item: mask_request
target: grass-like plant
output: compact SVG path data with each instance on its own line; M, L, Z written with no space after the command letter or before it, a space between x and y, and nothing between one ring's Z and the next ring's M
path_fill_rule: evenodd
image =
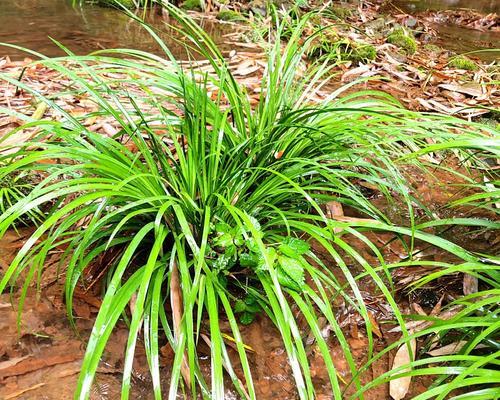
M122 317L128 319L129 335L124 364L122 398L128 399L135 348L142 332L156 399L162 398L158 344L167 339L174 351L169 398L174 399L182 381L193 396L223 399L225 372L243 398L256 398L251 367L238 323L249 323L256 312L266 313L280 332L300 399L313 399L315 392L303 335L312 332L327 369L334 399L343 398L346 385L339 379L326 341L318 326L318 317L325 317L344 352L358 399L371 387L399 376L422 373L457 377L451 383L439 381L433 393L441 399L455 388L471 387L499 381L497 352L481 358L472 353L477 344L490 341L497 323L494 302L499 296L498 277L493 258L472 253L436 234L449 225L468 225L482 229L499 228L495 222L471 218L439 219L425 205L409 184L405 171L410 166L426 172L430 160L441 160L443 165L430 164L454 172L443 160L449 157L471 171L470 177L455 170L475 190L463 202L493 210L493 195L471 177L487 173L482 158L498 157L500 150L494 129L449 118L410 112L384 93L356 92L337 98L349 87L340 88L322 101L311 101L329 70L325 65L304 72L303 56L308 46L299 45L304 22L300 22L283 48L280 42L271 43L257 106L252 106L249 94L233 77L216 46L194 22L169 5L170 12L180 18L185 36L212 64L214 75L186 71L171 57L170 64L152 54L131 50L111 50L88 56L73 56L39 61L74 81L71 93L89 96L99 108L97 115L115 119L121 130L112 138L87 130L84 120L97 114L74 116L61 109L54 100L64 92L45 97L10 75L1 78L31 93L62 115L61 121L29 120L19 130L37 126L40 134L16 152L0 156L0 179L14 172L37 171L45 177L23 198L0 215L0 237L23 215L47 203L52 205L0 281L0 293L22 276L25 280L20 303L20 310L29 284L43 273L45 258L55 249L63 249L67 312L71 321L73 293L88 268L112 250L115 261L105 267L105 294L88 342L75 397L88 399L95 373L112 330ZM396 300L391 272L396 268L437 265L418 256L418 250L427 243L449 254L452 261L438 263L443 274L464 270L483 280L489 291L459 301L467 303L457 320L438 321L424 332L409 332ZM390 372L363 386L359 374L380 356L417 336L474 327L482 332L472 337L462 355L412 361L413 369ZM371 318L359 287L359 280L368 276L393 311L394 323L402 327L402 340L375 355ZM368 365L358 366L338 321L331 299L340 295L365 319L368 342ZM370 232L390 232L406 246L408 258L398 263L387 262L379 244L370 240ZM369 200L372 195L384 196L389 203L397 201L408 218L398 226ZM206 321L211 353L210 383L200 370L197 349ZM360 218L328 218L323 205L335 200ZM238 376L228 354L227 335L233 338L240 361ZM353 238L363 242L379 262L370 262L354 244ZM221 332L220 320L228 320L231 332ZM331 262L327 265L317 252L330 254ZM493 311L487 320L475 312ZM418 221L417 212L428 216Z

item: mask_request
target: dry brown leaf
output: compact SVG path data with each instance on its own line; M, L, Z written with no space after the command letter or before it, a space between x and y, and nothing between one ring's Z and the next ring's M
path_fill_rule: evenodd
M482 85L473 83L461 85L457 84L442 84L438 85L438 87L454 92L465 94L474 97L479 97L484 94L484 90Z
M470 274L466 273L464 274L463 283L463 291L464 295L468 295L473 294L478 292L478 287L479 283L478 282L478 278Z
M442 303L444 298L444 294L443 294L433 308L430 313L431 316L435 316L441 313Z
M24 356L22 357L18 357L14 358L1 362L0 363L0 372L11 367L16 365L22 361L30 357L28 356Z
M351 79L359 76L362 75L371 70L372 66L371 66L367 64L366 65L362 65L356 68L348 70L342 75L342 80L340 81L345 82Z
M107 136L113 136L117 134L118 132L118 130L110 124L108 123L104 123L103 122L102 127Z
M411 339L408 344L404 343L398 350L394 359L392 367L392 370L406 365L410 363L415 354L416 350L416 339ZM395 400L400 400L404 398L408 392L411 382L411 376L405 376L392 380L390 383L390 396ZM399 374L410 371L409 367L396 372ZM411 350L411 356L410 353L410 348Z
M7 397L3 398L6 400L14 399L29 391L31 391L46 385L46 383L42 382L43 383L34 384L36 385L27 388L21 389L17 391L11 393L5 396Z
M233 73L235 75L242 76L246 76L251 74L259 70L261 68L252 60L245 60L239 64L237 68Z
M176 264L174 263L172 268L170 284L171 295L170 297L171 301L172 315L174 330L174 337L176 341L177 341L181 333L181 323L183 312L182 308L183 308L182 292L181 290L178 269ZM188 387L191 387L190 369L187 360L186 354L183 354L183 360L181 366L181 372L185 382Z
M384 337L383 336L377 321L374 316L372 312L368 311L368 314L369 320L371 324L372 330L375 335L380 338Z
M427 315L421 306L417 303L412 303L411 305L414 311L418 314L423 316L427 316Z
M429 327L433 324L433 321L420 320L416 321L411 321L406 323L406 327L409 331L418 332L423 330ZM463 307L459 305L456 305L440 313L438 310L439 315L434 314L435 309L431 311L430 315L435 316L442 320L447 320L451 318L457 314ZM390 333L401 332L401 326L398 326L388 331ZM438 304L440 310L440 301ZM437 309L437 306L434 307Z
M82 355L77 352L71 353L65 348L58 349L52 348L50 350L52 355L47 355L42 358L36 358L30 357L0 371L0 380L10 376L14 376L21 375L44 368L59 364L68 363L80 359Z
M344 216L344 213L342 204L336 201L331 201L326 204L326 216L331 219L338 220L339 218ZM334 227L334 233L339 233L344 229L340 227L336 227L335 229Z
M468 342L466 341L460 341L452 343L451 343L447 345L427 352L427 354L431 355L432 356L439 356L450 355L458 353Z

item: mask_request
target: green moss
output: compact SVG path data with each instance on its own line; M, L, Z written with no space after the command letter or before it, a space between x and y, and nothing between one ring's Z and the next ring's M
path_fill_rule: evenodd
M449 60L448 65L449 67L459 69L471 71L474 71L478 69L478 65L473 61L467 57L462 55L461 55L454 57Z
M372 61L376 58L377 54L375 47L371 45L352 42L346 39L341 39L334 30L330 31L327 30L321 33L312 44L308 52L309 57L321 59L327 59L332 61L341 62L350 61L358 63L361 62L366 63Z
M348 57L351 61L367 63L367 62L372 61L376 58L377 54L375 47L371 45L357 45L352 48L352 52Z
M187 0L182 3L181 8L185 10L200 11L202 10L201 4L200 0Z
M222 10L217 14L216 18L219 20L224 21L244 21L245 19L241 14L235 11L229 10Z
M409 54L414 54L417 49L417 44L416 40L412 37L410 33L401 28L397 28L387 37L387 42L392 44L404 50Z

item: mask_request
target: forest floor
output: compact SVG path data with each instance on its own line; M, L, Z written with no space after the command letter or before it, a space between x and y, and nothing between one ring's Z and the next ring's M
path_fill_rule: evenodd
M469 71L449 64L451 55L448 50L424 44L429 38L436 34L431 25L436 18L449 18L472 29L498 30L498 18L482 15L442 13L427 13L413 17L396 8L389 10L390 18L381 20L381 5L372 4L364 7L352 7L344 17L348 25L339 23L335 18L322 17L321 25L332 25L336 35L347 42L375 46L376 58L368 62L345 60L332 70L336 75L331 84L320 89L316 95L320 100L342 85L360 78L372 78L351 86L348 90L377 89L392 95L412 110L444 113L470 119L486 118L497 126L500 92L497 84L500 78L500 66L469 56L476 67ZM67 321L63 296L64 275L58 272L58 255L54 254L42 278L39 292L34 288L29 288L21 320L18 326L16 304L23 288L17 286L12 293L0 295L0 399L71 399L78 375L87 337L99 308L100 285L98 281L76 292L74 306L77 322L78 333L73 331ZM296 395L279 335L268 319L260 316L250 325L241 329L245 343L253 349L251 357L259 399L295 399ZM244 84L256 102L259 94L261 78L266 65L264 50L247 38L252 28L243 28L230 38L235 50L224 52L235 78ZM13 111L10 115L0 115L0 137L24 123L20 115L35 115L39 118L56 119L62 117L57 111L41 106L32 94L3 80L0 75L0 106ZM121 324L110 340L93 389L92 399L118 399L121 387L122 357L128 334L126 324ZM72 83L57 72L31 60L15 61L0 56L0 73L17 78L22 75L22 82L44 95L54 94ZM464 289L463 277L458 274L455 280L417 295L410 295L401 289L400 297L402 311L440 315L442 306L450 299L461 294ZM386 306L368 282L363 288L363 295L370 306L377 343L375 349L382 349L399 337L382 322L389 317ZM367 340L360 317L343 304L337 308L357 362L366 361ZM134 383L131 399L152 399L146 356L139 345L133 373ZM0 273L5 270L30 233L31 227L6 234L0 245ZM88 95L82 94L61 97L53 100L72 115L81 115L97 108ZM387 35L398 25L415 31L416 52L408 55L397 46L387 42ZM327 376L317 350L310 348L312 375L318 388L318 399L330 399ZM429 203L440 204L453 193L429 183L428 177L415 181L416 188L428 197ZM118 131L113 121L94 117L85 122L90 130L111 136ZM365 382L391 368L393 356L386 356L374 364L361 378ZM348 380L348 368L338 344L332 339L330 343L332 352L339 354L336 365L342 379ZM166 344L161 350L165 390L168 386L169 366L172 360L172 350ZM407 398L425 391L431 381L426 378L414 379ZM389 399L388 386L380 386L367 394L366 399ZM402 288L420 272L413 270L398 278ZM405 257L403 248L387 246L388 257ZM482 246L499 246L498 238L477 238ZM21 132L6 140L25 141L33 132ZM206 62L200 61L193 65L210 71ZM211 364L208 358L202 366L208 373ZM236 394L228 391L226 399L237 398ZM380 235L379 241L386 242L391 238ZM192 14L206 18L216 18L196 13Z

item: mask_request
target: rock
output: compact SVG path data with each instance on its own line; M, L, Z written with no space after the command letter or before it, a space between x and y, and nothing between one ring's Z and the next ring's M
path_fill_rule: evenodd
M268 5L266 1L262 0L253 0L248 3L248 10L252 12L255 15L259 15L265 17L267 14L268 9Z
M387 22L385 18L383 16L372 21L366 23L365 26L366 29L372 32L377 32L383 30L386 26Z
M406 26L409 28L414 28L417 24L417 19L413 17L409 17L406 21Z
M341 20L346 19L352 15L352 10L346 7L338 6L332 6L329 10L331 14Z

